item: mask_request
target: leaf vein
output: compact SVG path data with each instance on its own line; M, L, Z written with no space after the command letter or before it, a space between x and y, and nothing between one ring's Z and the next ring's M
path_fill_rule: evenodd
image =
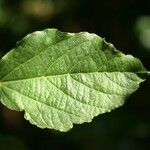
M17 91L9 87L4 86L6 87L4 88L6 88L21 95L30 99L38 103L40 103L47 106L57 110L60 111L61 111L67 114L68 116L68 114L73 115L79 117L81 117L77 115L67 111L63 110L62 109L51 106L46 103L40 102L42 101L37 101L31 97L27 95L20 93Z
M95 92L99 92L103 94L115 96L120 96L118 97L122 96L123 96L123 95L116 93L107 93L103 91L97 89L93 87L91 87L88 85L78 80L71 75L69 76L74 80L87 87L91 89L97 91Z
M58 87L53 83L46 78L49 82L49 84L50 82L52 86L53 85L55 87L64 94L68 96L72 99L81 103L82 104L87 105L91 107L95 107L100 108L100 107L92 105L89 104L79 100L80 99L75 99L74 97L69 94L64 92L63 90Z

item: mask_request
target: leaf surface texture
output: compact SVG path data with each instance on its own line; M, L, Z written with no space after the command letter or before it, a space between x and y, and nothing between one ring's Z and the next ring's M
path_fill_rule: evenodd
M25 112L25 118L33 124L37 125L38 127L55 129L61 131L67 131L73 127L73 123L78 124L91 121L96 116L103 113L108 112L122 105L128 97L128 96L139 88L139 84L145 80L138 75L147 72L140 61L140 60L130 55L126 55L117 50L114 46L95 34L91 34L86 32L76 33L69 33L61 32L56 29L47 29L43 31L38 31L28 35L19 42L18 41L17 46L4 56L0 61L0 101L9 108L15 110Z

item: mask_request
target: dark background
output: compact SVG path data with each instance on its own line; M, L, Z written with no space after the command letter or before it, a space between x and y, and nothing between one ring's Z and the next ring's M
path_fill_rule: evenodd
M107 41L113 43L116 48L127 54L131 54L141 59L145 67L150 70L150 0L66 0L0 0L0 57L2 57L6 52L15 47L17 41L29 33L38 30L42 30L46 28L57 28L62 31L71 32L77 32L84 31L93 32L101 36L106 38ZM0 150L22 150L26 149L53 150L65 149L90 150L146 150L150 149L150 78L146 82L142 83L140 89L130 96L125 105L109 113L104 114L94 118L90 124L86 123L81 125L74 125L74 128L70 132L62 133L52 130L38 128L32 125L23 118L23 113L19 113L12 111L1 105L0 108Z

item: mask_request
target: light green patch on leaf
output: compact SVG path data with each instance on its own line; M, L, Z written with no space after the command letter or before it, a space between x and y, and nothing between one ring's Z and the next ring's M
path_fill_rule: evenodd
M108 112L122 105L128 97L128 96L139 88L139 84L145 80L139 76L143 74L148 73L139 60L130 55L125 55L116 49L112 44L108 43L103 39L96 35L85 32L77 33L67 33L61 32L55 29L47 29L43 31L38 31L28 35L19 42L16 47L4 56L0 61L0 101L6 106L11 109L25 112L25 118L34 124L41 128L46 128L55 129L61 131L67 131L73 127L73 123L78 124L89 122L96 116L103 113Z

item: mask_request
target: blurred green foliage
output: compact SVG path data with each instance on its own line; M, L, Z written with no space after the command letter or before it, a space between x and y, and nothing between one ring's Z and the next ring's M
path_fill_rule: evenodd
M87 31L96 33L112 43L119 49L125 53L129 53L141 59L147 69L150 70L150 49L149 45L150 33L149 34L150 26L150 8L149 10L150 0L110 0L93 0L95 1L87 0L0 0L0 57L15 46L16 42L27 34L36 30L41 30L47 28L57 28L63 31L72 32ZM92 123L75 126L69 133L61 133L51 130L43 129L43 130L31 125L27 122L19 123L23 120L15 119L16 115L12 115L5 110L4 106L0 106L0 134L5 135L4 139L9 146L10 136L6 141L7 135L11 135L21 141L30 149L48 150L51 149L55 150L62 149L103 150L146 150L150 149L150 93L149 95L150 87L150 78L147 82L143 83L140 89L130 97L124 106L112 112L100 116L94 119ZM14 124L20 124L15 126L10 123L14 120L18 120ZM0 145L0 150L7 149ZM17 146L17 142L13 144Z
M136 24L136 29L138 34L137 35L139 39L139 41L142 45L144 47L148 50L150 51L150 16L142 16L138 18Z

